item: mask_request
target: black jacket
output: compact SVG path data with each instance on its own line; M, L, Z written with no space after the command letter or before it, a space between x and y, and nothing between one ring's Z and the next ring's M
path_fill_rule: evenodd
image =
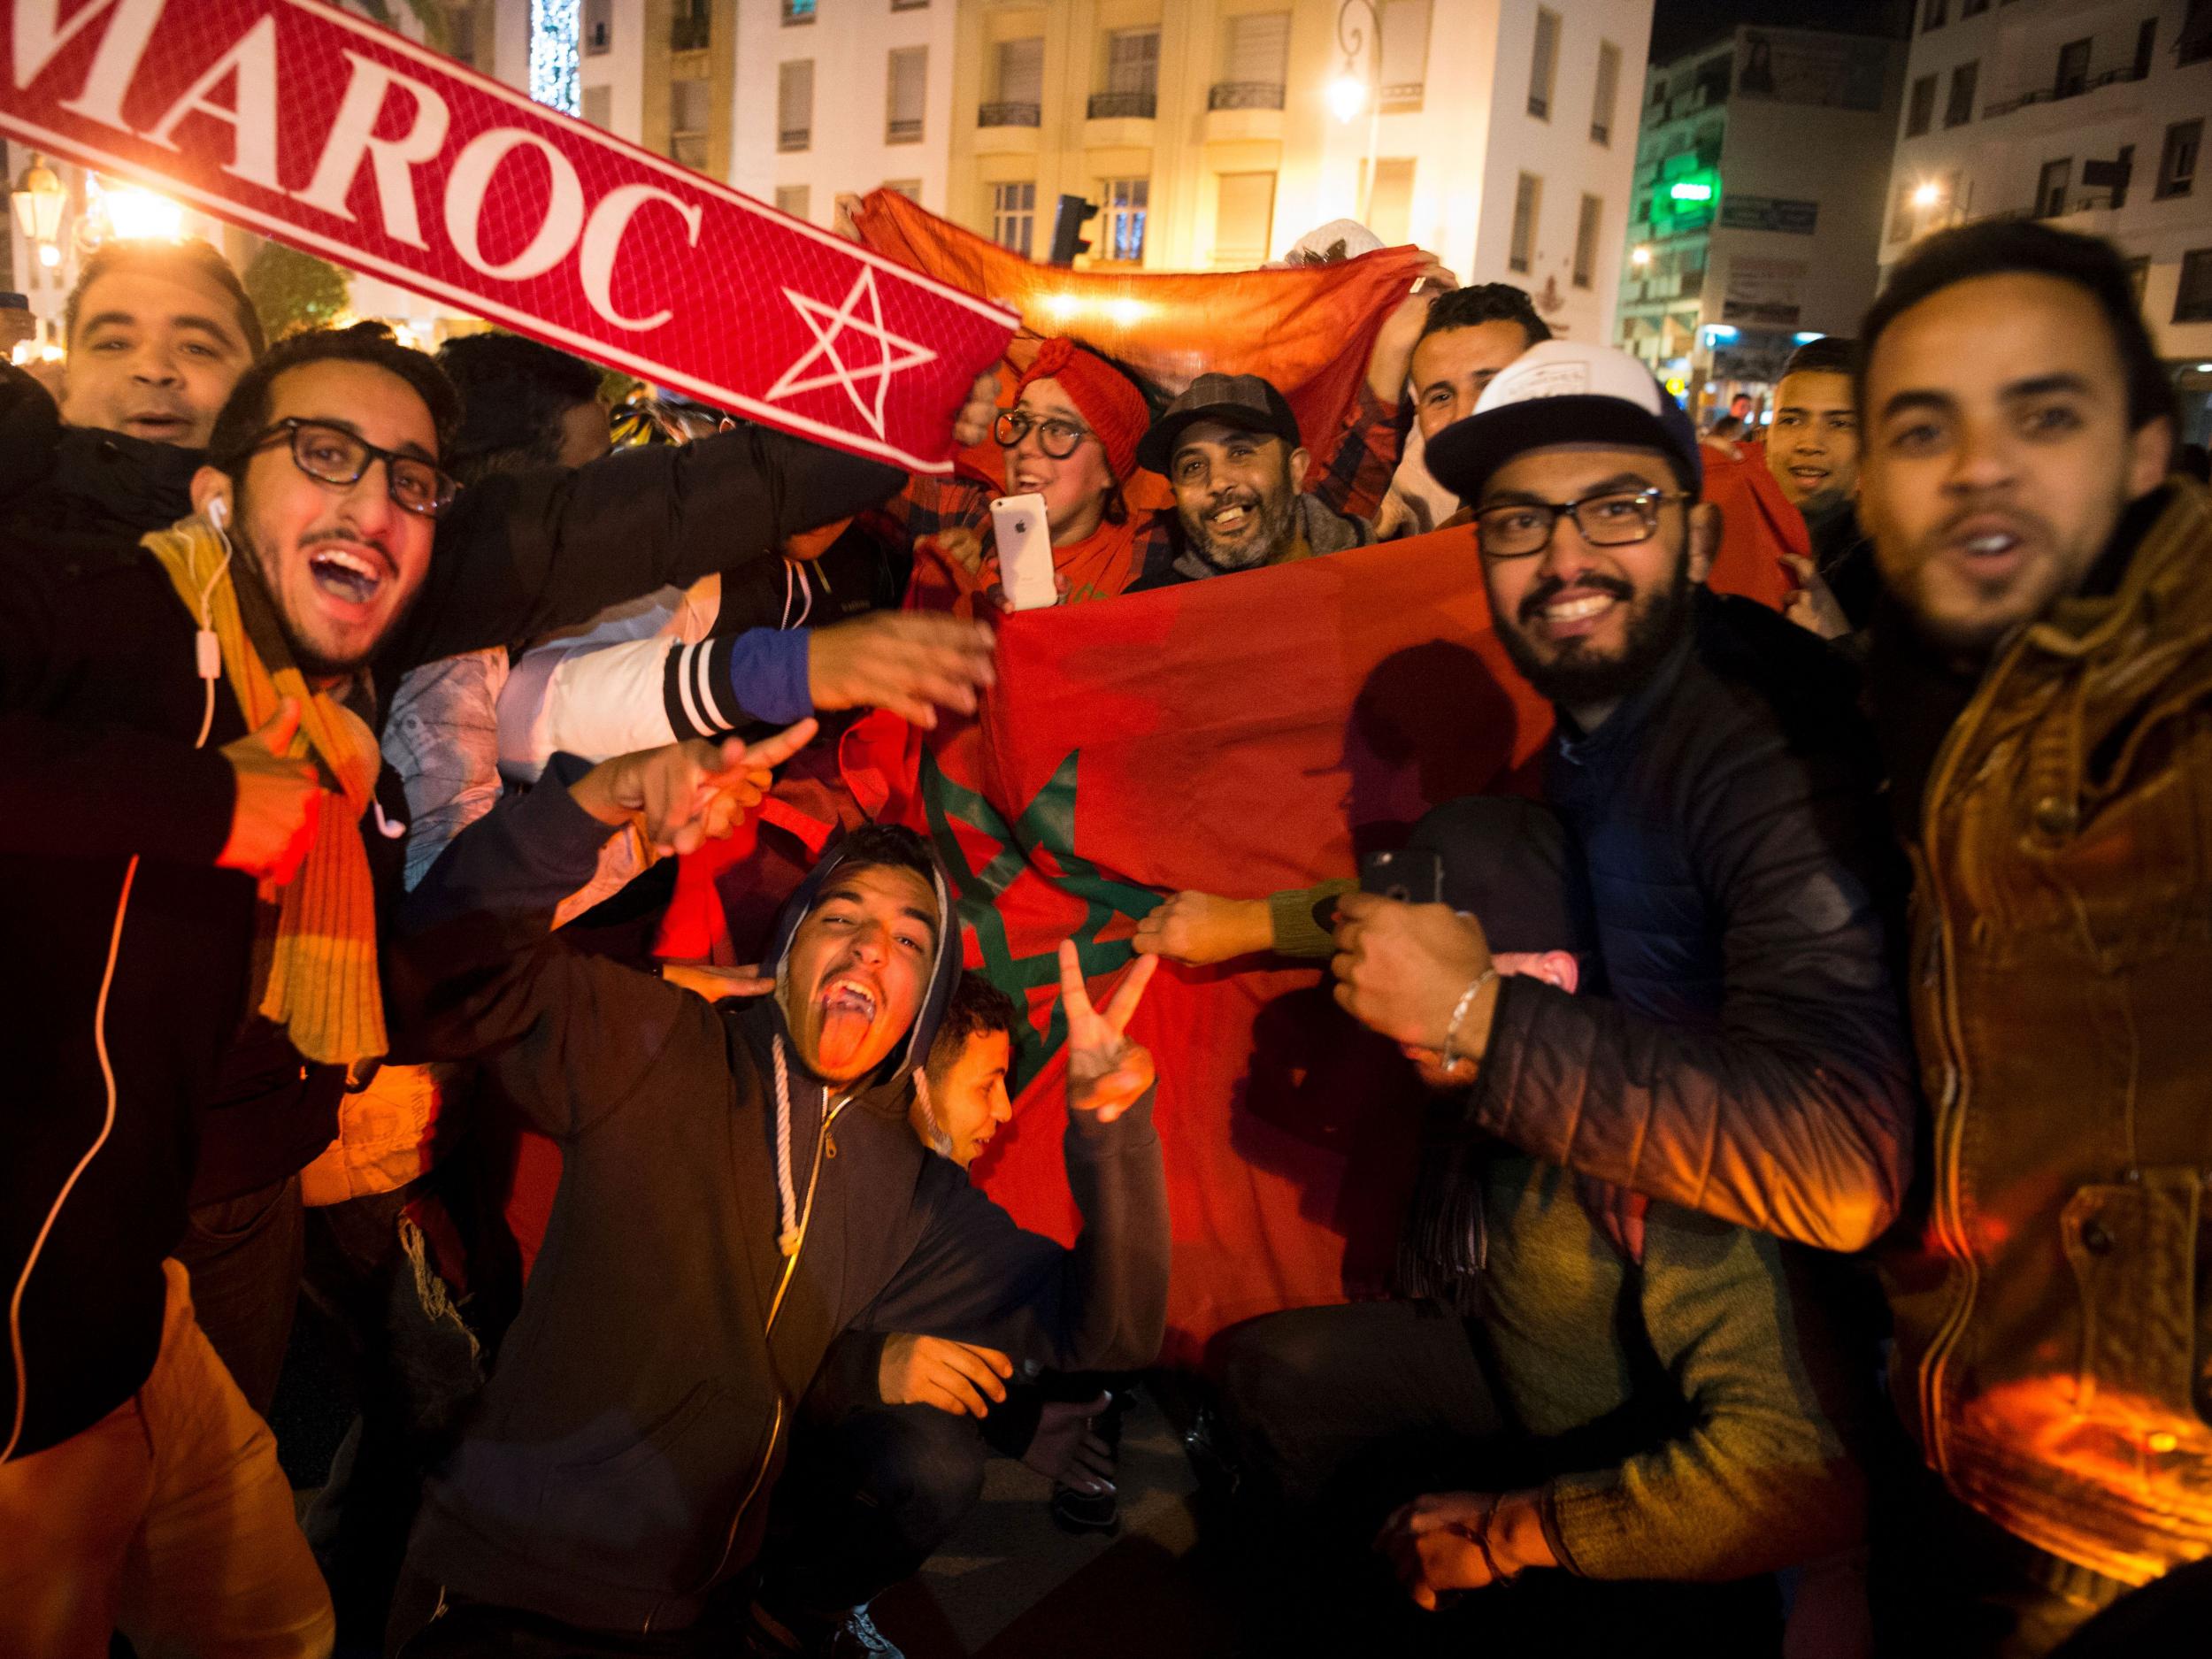
M143 1382L159 1339L163 1258L182 1234L184 1206L268 1185L305 1164L331 1140L343 1076L336 1067L304 1067L278 1030L244 1017L254 886L212 865L229 830L233 783L219 749L246 730L227 682L216 682L211 730L196 751L206 687L194 667L194 623L139 536L188 514L192 453L96 431L62 427L44 390L13 369L0 374L0 943L9 966L0 1029L11 1083L0 1112L0 1295L26 1284L21 1331L29 1383L20 1455L96 1422ZM377 673L588 617L609 603L771 551L782 536L878 498L900 481L892 470L755 431L677 450L629 451L585 469L513 476L466 493L441 525L429 578ZM126 867L139 855L104 1022L117 1085L114 1123L92 1033ZM107 1126L26 1281L24 1266L63 1183ZM0 1354L0 1448L12 1425L16 1370ZM404 801L388 772L379 783L383 810L403 822ZM369 826L363 838L380 867L397 846ZM206 1179L194 1187L196 1139ZM379 887L397 891L396 863Z
M697 1618L704 1594L753 1558L793 1411L840 1331L918 1332L986 1343L1030 1363L1070 1369L1141 1365L1155 1356L1164 1328L1168 1232L1164 1173L1148 1100L1110 1125L1077 1118L1067 1131L1068 1172L1087 1225L1073 1250L1019 1229L950 1162L922 1148L907 1121L910 1072L923 1056L960 961L957 920L939 879L943 937L931 992L905 1049L824 1120L826 1091L789 1057L791 1175L807 1220L788 1271L779 1249L772 1045L785 1040L776 1002L717 1004L546 936L555 904L588 876L609 829L576 807L565 785L577 763L559 756L545 781L464 832L408 901L390 957L396 1007L427 1054L484 1054L499 1086L565 1149L563 1171L541 1255L495 1371L460 1447L433 1480L411 1548L410 1567L466 1599L533 1610L598 1630L676 1629ZM847 1345L847 1396L873 1397L877 1344ZM787 907L772 964L837 855L833 850Z
M1586 854L1607 995L1571 996L1529 976L1504 979L1479 1079L1468 1097L1479 1125L1546 1160L1733 1223L1833 1250L1863 1248L1895 1219L1910 1173L1915 1094L1893 955L1905 873L1882 821L1876 760L1856 703L1856 671L1811 634L1751 602L1698 592L1693 634L1592 736L1576 736L1563 721L1547 754L1546 793Z

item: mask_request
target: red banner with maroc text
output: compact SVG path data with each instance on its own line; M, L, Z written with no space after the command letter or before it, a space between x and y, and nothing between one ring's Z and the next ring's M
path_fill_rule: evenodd
M977 375L999 361L1017 319L995 304L763 206L713 180L552 110L390 31L311 0L6 0L0 4L0 130L45 152L150 182L224 219L772 426L913 470L949 470L953 419Z
M976 1165L978 1182L1024 1225L1069 1241L1079 1226L1062 1160L1065 1082L1055 953L1061 939L1075 940L1094 997L1103 997L1131 961L1134 924L1166 894L1187 888L1249 899L1356 873L1357 852L1396 843L1429 806L1472 792L1529 791L1552 712L1510 666L1491 627L1470 528L1098 603L1015 614L1000 624L996 681L978 715L916 735L890 716L874 715L845 740L845 776L864 806L922 831L947 864L970 935L970 959L1021 1008L1016 1115ZM1382 1290L1411 1173L1418 1088L1401 1056L1340 1012L1323 965L1253 956L1204 970L1164 964L1130 1028L1155 1056L1173 1229L1168 1359L1194 1363L1214 1332L1248 1317Z

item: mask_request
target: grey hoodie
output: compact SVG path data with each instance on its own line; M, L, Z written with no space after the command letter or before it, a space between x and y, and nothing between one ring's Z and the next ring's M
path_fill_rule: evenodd
M1148 1100L1112 1124L1071 1120L1065 1154L1086 1230L1072 1250L1020 1230L949 1162L922 1149L906 1122L910 1089L959 966L957 923L939 876L939 955L914 1032L872 1078L840 1100L796 1064L776 1000L714 1005L649 975L573 952L547 933L554 906L588 873L609 831L568 796L580 764L562 756L531 794L496 810L458 838L410 900L388 959L391 996L413 1058L480 1056L506 1095L565 1148L564 1174L524 1305L462 1443L433 1479L410 1548L410 1567L459 1599L526 1609L600 1631L674 1630L696 1620L707 1593L756 1555L793 1409L840 1332L918 1332L989 1344L1025 1364L1071 1370L1140 1366L1154 1357L1164 1331L1169 1238L1164 1175ZM779 1250L779 1117L787 1124L800 1224L796 1254ZM772 952L780 972L795 928L839 855L832 853L785 910ZM848 1394L872 1398L880 1341L842 1345ZM775 1061L786 1046L781 1110Z

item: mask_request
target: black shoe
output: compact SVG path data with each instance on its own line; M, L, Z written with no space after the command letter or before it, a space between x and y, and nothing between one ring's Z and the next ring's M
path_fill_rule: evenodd
M854 1608L818 1620L809 1620L802 1630L768 1613L757 1601L753 1604L744 1647L748 1659L904 1659L903 1654L874 1624L866 1607Z

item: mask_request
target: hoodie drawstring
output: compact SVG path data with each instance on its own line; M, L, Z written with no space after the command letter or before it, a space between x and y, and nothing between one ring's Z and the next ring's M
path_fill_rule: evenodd
M798 1250L802 1235L791 1156L791 1131L793 1114L783 1038L780 1034L772 1040L772 1048L777 1094L776 1141L779 1217L778 1240L781 1253L788 1258ZM825 1088L824 1100L826 1105L827 1093Z

